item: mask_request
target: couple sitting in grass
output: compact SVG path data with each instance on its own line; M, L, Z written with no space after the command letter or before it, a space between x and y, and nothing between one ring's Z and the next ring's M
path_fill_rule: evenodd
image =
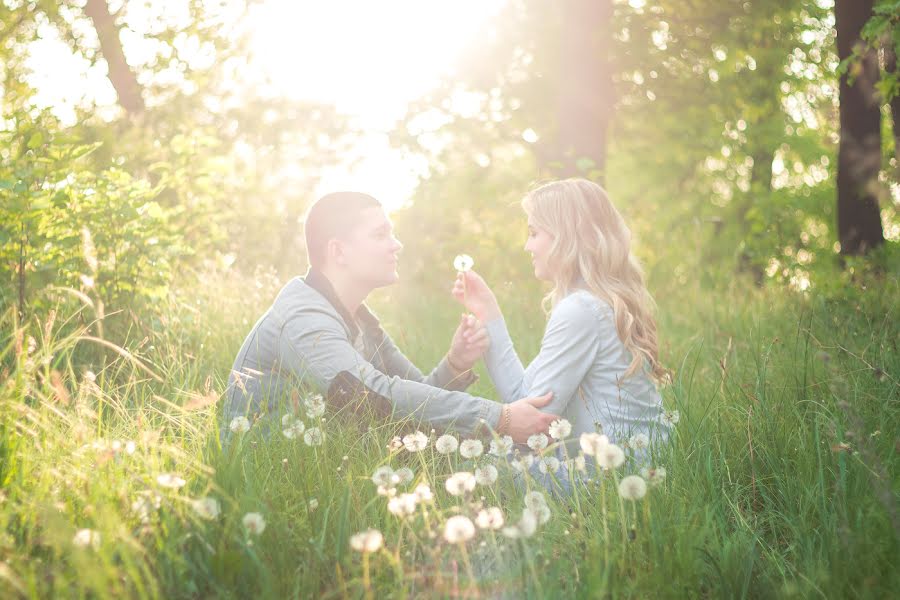
M497 300L486 282L472 270L459 272L452 293L472 314L462 318L443 360L426 376L402 353L363 302L372 290L397 282L397 256L402 248L380 203L369 195L352 192L331 193L318 200L307 213L305 231L310 268L306 276L289 281L247 336L234 363L227 392L223 438L228 438L228 424L282 415L295 390L315 386L338 412L370 411L382 418L400 418L473 437L509 436L513 442L543 450L548 430L558 439L557 460L526 465L549 486L552 481L568 481L567 458L575 456L581 433L599 443L628 441L641 461L650 446L666 439L669 430L655 384L666 375L658 359L655 321L651 313L652 301L631 251L629 230L601 187L581 178L548 183L529 193L522 203L528 218L528 238L525 248L533 257L535 277L555 285L546 300L551 310L538 357L525 369L514 349ZM471 395L464 391L476 378L472 369L482 356L502 403Z

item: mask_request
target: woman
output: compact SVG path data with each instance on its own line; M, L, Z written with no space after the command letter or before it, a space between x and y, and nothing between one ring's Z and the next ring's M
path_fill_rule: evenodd
M528 239L524 249L532 254L535 276L554 285L544 302L551 310L538 357L525 369L517 356L495 296L481 277L472 271L459 274L452 295L474 313L490 335L490 346L484 357L488 371L504 402L553 391L553 401L542 410L563 416L573 426L565 448L570 458L576 456L580 433L599 431L621 446L630 440L639 463L646 458L647 445L666 439L670 426L664 422L661 399L654 383L668 376L658 358L656 325L652 313L653 301L644 284L642 271L630 248L630 232L602 187L584 179L571 179L548 183L527 194L522 203L528 218ZM479 336L474 327L464 335Z

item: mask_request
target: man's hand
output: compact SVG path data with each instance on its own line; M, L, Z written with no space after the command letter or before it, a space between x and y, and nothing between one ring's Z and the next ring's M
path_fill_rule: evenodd
M451 292L455 299L461 303L469 310L474 313L481 322L485 323L501 315L500 307L493 292L481 276L472 271L458 273Z
M460 324L453 337L448 355L448 359L453 369L462 372L470 370L491 344L486 330L473 315L463 315Z
M546 433L553 421L559 419L559 416L542 412L538 409L545 406L552 400L553 393L549 392L542 396L523 398L508 405L510 413L509 426L503 433L511 436L515 443L525 443L531 435L539 433ZM501 422L503 417L501 412Z

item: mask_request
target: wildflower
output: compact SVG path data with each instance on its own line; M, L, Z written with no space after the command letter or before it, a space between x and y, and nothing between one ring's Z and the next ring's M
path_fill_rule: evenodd
M515 458L510 461L510 465L517 471L522 472L527 471L534 464L535 458L532 454L526 454Z
M471 270L474 265L474 261L471 256L465 254L461 254L456 256L453 263L455 270L459 272L467 272Z
M324 441L325 434L320 428L316 427L311 427L305 431L304 436L304 441L306 445L311 446L317 446L321 445Z
M362 553L371 553L375 552L381 548L383 543L383 536L380 531L373 529L369 529L354 535L350 537L350 545L353 550Z
M550 473L556 473L560 467L560 460L555 456L549 455L541 458L539 461L538 467L541 473L545 474Z
M608 436L591 432L581 433L580 440L580 446L585 455L593 456L597 456L604 447L609 444Z
M394 474L397 479L397 483L400 485L404 485L411 482L415 476L413 472L410 468L404 467L395 471Z
M534 434L529 437L527 441L528 447L535 451L539 451L547 447L549 441L546 435L542 433Z
M475 469L475 479L478 484L486 486L493 484L498 479L498 471L496 467L492 465L485 465Z
M101 537L99 532L89 529L79 529L73 538L72 543L77 547L84 548L90 546L95 550L99 548L101 541Z
M373 483L379 486L390 486L396 483L400 479L395 477L394 470L389 466L383 466L376 469L371 477Z
M322 396L317 394L304 399L304 405L308 418L315 419L321 417L325 411L325 403Z
M314 511L318 508L319 504L318 500L315 498L311 498L308 502L308 507L310 511Z
M446 433L438 438L435 443L435 449L442 454L450 454L456 451L459 445L457 438Z
M516 525L503 528L502 532L504 536L512 539L525 538L529 537L535 533L537 526L537 518L534 512L527 508L523 510L522 515L519 521Z
M638 433L630 437L628 444L630 448L637 450L644 449L649 446L649 437L644 433Z
M524 509L527 511L530 511L534 516L538 524L544 524L549 521L551 516L551 512L549 508L546 504L536 504L535 506Z
M468 517L461 515L457 515L449 518L445 524L444 537L449 543L463 543L473 538L476 532L475 526Z
M402 439L398 436L394 436L388 444L387 449L391 451L396 451L403 447Z
M554 439L559 440L566 438L571 434L572 428L571 423L565 419L557 419L550 424L549 429L550 436Z
M132 512L138 517L141 522L145 524L149 522L151 514L160 508L162 499L160 494L151 490L145 490L140 492L137 498L132 502L131 507Z
M408 452L412 453L420 451L427 447L428 441L428 437L420 431L416 431L415 433L406 435L402 439L403 446L405 447Z
M294 439L303 434L305 430L305 426L302 420L291 414L282 416L283 435L288 439Z
M663 467L652 467L648 468L646 467L641 470L640 474L647 482L651 487L655 487L661 484L666 479L666 469Z
M415 512L418 499L417 495L413 493L405 493L390 499L388 503L388 511L397 516L408 516L414 514Z
M157 476L157 483L161 486L166 488L177 489L183 487L187 482L182 478L170 473L164 473Z
M261 513L251 512L250 513L246 513L242 519L242 523L246 531L251 534L258 535L262 534L266 526L266 523Z
M490 442L489 453L498 457L505 457L512 451L513 445L513 441L511 437L507 435L494 439Z
M244 416L239 416L233 418L229 426L229 428L233 433L237 433L241 434L247 432L250 428L250 423L248 419Z
M622 465L626 459L623 451L618 445L611 443L605 445L597 455L596 458L600 467L607 469L613 469Z
M680 415L678 410L673 410L671 411L664 411L660 414L659 419L660 423L667 425L673 426L677 424L680 419Z
M502 511L497 507L492 507L480 510L476 517L475 522L478 527L482 529L491 529L496 530L501 528L504 523L504 519Z
M546 499L542 492L535 490L525 494L524 501L527 508L532 508L536 506L546 505Z
M468 439L461 442L459 450L461 455L465 458L471 459L480 456L483 452L483 445L480 440Z
M586 460L584 454L580 454L574 458L570 459L566 461L567 468L572 471L586 472Z
M623 499L635 501L644 497L647 490L646 482L639 476L633 474L622 479L618 487L619 494Z
M424 483L419 483L416 487L413 492L417 497L418 502L429 502L433 500L433 493L429 485Z
M130 440L126 442L125 446L125 450L126 454L131 455L136 451L136 444L134 441Z
M476 480L472 473L466 472L457 472L450 476L445 482L445 488L452 496L461 496L473 490L476 484Z
M192 507L194 510L202 519L211 520L218 518L221 512L219 502L215 498L209 497L203 497L205 498L197 499L192 501Z

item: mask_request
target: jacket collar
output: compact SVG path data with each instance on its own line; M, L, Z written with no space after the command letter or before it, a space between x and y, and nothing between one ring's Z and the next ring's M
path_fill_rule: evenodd
M311 267L304 278L305 283L323 296L329 302L344 321L350 332L351 341L355 341L360 332L356 322L361 323L368 333L374 334L381 331L380 322L364 303L357 309L355 320L340 300L332 284L323 273Z

